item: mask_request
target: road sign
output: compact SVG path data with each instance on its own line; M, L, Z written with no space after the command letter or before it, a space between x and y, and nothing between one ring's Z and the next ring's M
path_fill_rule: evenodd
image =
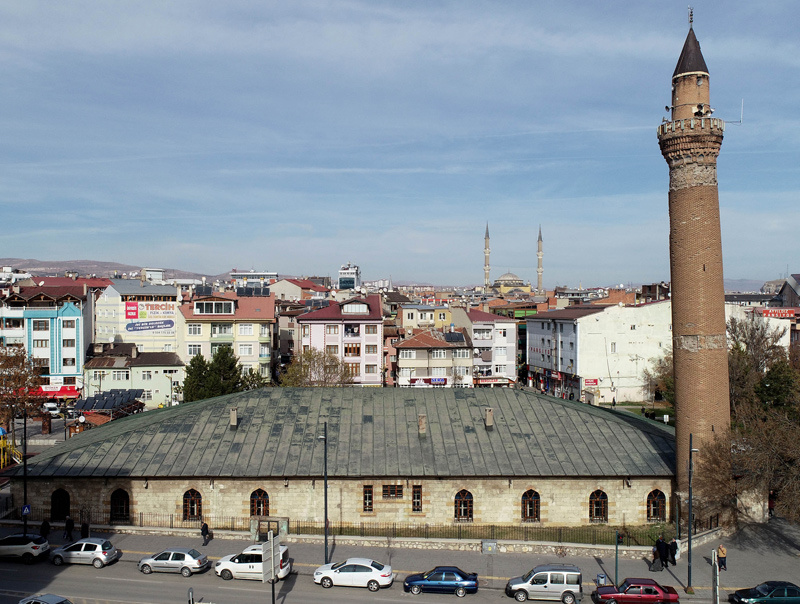
M30 504L26 504L22 506L22 512L21 512L23 516L27 516L31 514L31 508Z
M278 577L278 573L280 565L280 543L271 529L268 533L267 541L262 544L262 582L276 581Z

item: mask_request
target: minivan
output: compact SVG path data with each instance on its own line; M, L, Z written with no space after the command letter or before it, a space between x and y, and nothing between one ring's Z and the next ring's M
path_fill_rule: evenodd
M262 544L258 543L247 547L240 554L224 556L215 563L215 574L226 580L235 579L243 579L262 580ZM279 579L285 578L291 571L291 562L289 558L288 546L281 543L279 547L280 555L279 570L277 574Z
M582 599L582 577L580 568L574 565L562 564L546 564L537 566L523 576L510 579L505 588L506 595L513 597L520 602L524 602L526 599L560 601L564 604L574 604Z
M47 413L52 417L56 418L60 416L61 412L59 407L57 403L53 402L45 402L42 408L43 411Z

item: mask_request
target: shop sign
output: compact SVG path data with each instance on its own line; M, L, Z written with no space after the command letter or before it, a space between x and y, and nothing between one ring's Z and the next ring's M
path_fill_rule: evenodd
M587 378L585 379L584 380L584 385L587 386L598 386L598 379L596 378Z
M757 309L761 316L771 318L794 318L796 315L796 308L765 308L763 309Z

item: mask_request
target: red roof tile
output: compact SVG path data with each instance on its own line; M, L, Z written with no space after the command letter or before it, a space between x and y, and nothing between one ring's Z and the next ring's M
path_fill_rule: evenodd
M317 321L334 321L347 320L356 321L360 320L367 321L383 321L383 315L380 294L369 295L365 298L357 297L341 302L333 303L326 307L315 311L310 312L298 317L298 322ZM367 304L369 311L367 314L346 314L342 313L341 308L345 305L354 301L361 302Z

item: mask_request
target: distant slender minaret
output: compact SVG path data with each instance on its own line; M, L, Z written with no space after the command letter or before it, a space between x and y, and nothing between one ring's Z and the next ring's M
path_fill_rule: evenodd
M537 254L537 295L544 295L543 284L543 242L541 228L541 224L539 227Z
M490 240L489 233L488 222L487 222L485 234L485 241L484 254L485 258L484 269L484 293L488 292L490 287Z
M690 11L688 34L672 78L671 120L658 127L657 133L661 151L669 167L669 199L672 326L676 425L676 477L679 492L687 492L689 479L690 434L699 455L703 455L714 438L728 439L730 427L730 407L720 219L716 163L723 137L724 121L710 117L709 73L692 26L692 15Z

